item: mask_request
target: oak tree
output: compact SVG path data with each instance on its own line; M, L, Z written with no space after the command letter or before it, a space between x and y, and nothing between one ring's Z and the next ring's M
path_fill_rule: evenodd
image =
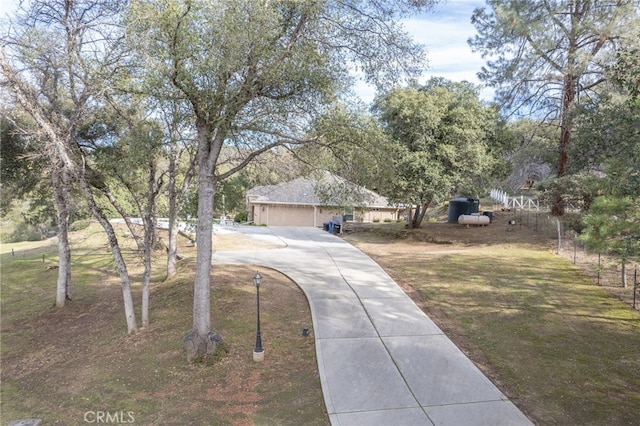
M278 146L305 143L309 123L348 81L351 66L362 70L368 80L382 86L398 83L400 74L418 72L423 52L396 23L397 18L429 5L430 1L319 1L315 2L235 0L205 1L166 1L132 0L128 26L132 44L147 53L141 64L143 68L157 74L160 80L172 82L190 106L195 122L197 153L198 206L197 245L192 331L184 338L189 360L214 352L222 338L211 329L210 306L211 236L214 199L218 182L242 169L256 157ZM222 170L217 167L223 146L236 148L238 161L231 167Z
M65 198L69 193L70 180L78 181L88 207L107 233L107 237L121 281L128 332L134 332L137 328L129 275L114 229L96 200L91 183L92 171L86 153L78 143L79 129L96 106L101 104L103 94L108 90L107 77L115 73L122 54L118 42L122 35L122 27L116 23L124 3L116 1L76 1L66 0L38 1L23 4L0 45L0 70L8 88L16 101L37 125L32 130L37 138L42 141L42 153L47 157L53 172L60 227L59 238L60 263L56 304L61 305L60 300L70 285L70 255L67 237L68 214Z
M384 129L396 143L396 148L389 157L394 163L394 172L389 197L394 201L415 207L410 225L415 228L419 227L429 207L442 202L456 194L475 195L494 178L504 149L503 142L499 136L503 124L495 108L484 105L480 100L476 88L469 83L456 83L441 79L431 79L425 86L397 89L377 99L375 106Z

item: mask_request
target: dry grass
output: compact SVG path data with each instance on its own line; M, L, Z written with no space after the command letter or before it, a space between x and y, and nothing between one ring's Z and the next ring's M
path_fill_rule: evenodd
M162 283L163 254L158 255L151 301L151 327L127 337L120 289L103 236L96 228L73 234L74 300L63 309L53 308L56 273L45 269L46 264L55 263L55 246L49 245L32 250L10 250L2 256L2 425L16 418L42 418L47 425L84 424L86 414L89 420L95 420L95 412L103 412L140 425L212 424L229 425L274 424L328 424L318 375L313 337L302 337L302 327L312 329L309 308L303 293L292 281L275 271L259 269L265 280L261 292L262 334L266 357L263 363L253 363L252 352L255 342L255 292L251 279L256 270L248 267L217 267L212 274L212 315L215 330L225 337L224 349L215 360L207 364L187 364L181 341L191 327L193 261L188 259L181 263L179 277ZM139 305L139 287L136 283L134 298ZM140 262L130 257L130 264L139 266ZM138 277L140 271L133 268L132 275ZM185 244L180 252L190 253Z
M185 424L327 424L312 339L300 336L302 327L312 328L307 303L300 289L276 271L260 270L266 281L261 293L264 344L267 356L264 364L252 363L251 353L255 340L255 293L250 283L254 269L242 267L218 267L214 272L212 294L214 328L224 336L226 349L213 364L187 365L180 340L190 328L192 285L192 260L182 261L180 276L166 283L156 274L152 300L151 327L133 336L126 336L120 292L107 249L97 232L83 231L74 242L74 302L60 311L52 307L56 275L44 267L55 262L55 246L48 245L32 250L22 246L13 258L5 245L2 257L2 424L19 417L43 417L47 424L81 424L86 411L133 412L136 424L162 425ZM539 233L527 227L509 228L499 214L496 223L484 228L468 228L441 223L428 223L420 230L407 230L400 224L380 225L345 237L376 259L471 359L537 424L624 425L640 423L640 314L594 283L581 270L553 253L554 245L541 220ZM216 234L216 249L235 249L257 242ZM195 250L184 245L180 251L192 258ZM163 271L163 255L159 256L155 270Z
M347 238L378 261L460 348L537 424L578 425L627 425L640 423L640 318L640 314L593 282L585 273L550 251L552 243L528 229L507 230L499 223L483 228L468 228L442 223L427 223L422 229L410 232L406 239L377 238L375 232L353 234Z

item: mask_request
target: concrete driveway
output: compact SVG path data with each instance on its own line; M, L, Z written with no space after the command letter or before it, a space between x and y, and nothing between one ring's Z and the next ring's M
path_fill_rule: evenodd
M218 264L244 264L265 266L280 271L298 284L306 294L311 310L320 377L325 401L332 425L528 425L532 424L481 372L412 301L376 262L353 246L341 239L317 228L289 227L226 227L223 232L237 232L278 244L282 248L266 250L215 251L212 261Z

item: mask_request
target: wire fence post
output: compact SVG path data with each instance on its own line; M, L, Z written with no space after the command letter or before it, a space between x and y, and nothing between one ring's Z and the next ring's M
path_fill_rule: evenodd
M636 309L636 302L637 284L638 286L637 279L637 267L634 267L634 276L633 295L633 308Z

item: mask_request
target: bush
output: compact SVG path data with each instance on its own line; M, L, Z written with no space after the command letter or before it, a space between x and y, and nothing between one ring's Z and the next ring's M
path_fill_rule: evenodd
M234 216L234 221L237 222L241 223L243 222L247 222L248 218L248 213L247 211L243 211L238 213Z
M77 220L73 222L69 225L69 230L72 231L79 231L85 229L90 225L91 221L88 219L80 219L82 220Z
M389 218L385 218L384 221L386 223L391 223L392 221L393 220Z
M24 241L39 241L43 239L41 232L34 226L21 222L16 227L12 233L9 237L7 242L12 243Z

